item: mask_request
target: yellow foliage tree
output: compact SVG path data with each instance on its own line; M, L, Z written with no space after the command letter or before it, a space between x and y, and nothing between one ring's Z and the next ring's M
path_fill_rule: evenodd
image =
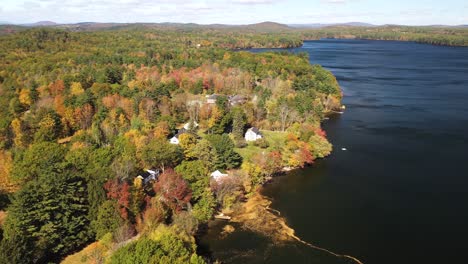
M9 193L16 191L18 187L10 178L10 174L12 167L12 157L10 153L4 151L0 151L0 190Z
M211 128L216 125L219 120L221 120L222 116L222 112L215 106L212 111L210 119L208 121L208 127Z
M193 153L193 149L194 149L197 143L197 139L195 135L189 133L185 133L179 136L179 146L183 149L185 158L187 159L192 158L194 157Z
M262 169L258 165L253 163L249 161L245 162L244 162L241 167L243 171L247 173L250 179L251 185L251 187L256 186L261 183L263 183L264 178L264 174L262 173Z
M85 92L80 82L72 82L72 83L70 87L70 91L72 95L76 95L77 96L84 93Z
M30 94L30 90L28 89L21 89L19 95L19 99L20 103L30 106L32 104L32 100Z
M24 135L22 129L22 124L20 119L16 118L12 120L11 125L14 136L14 140L13 138L14 144L18 147L24 147L25 143L24 141L25 141Z
M154 137L160 139L166 139L170 132L170 128L168 122L166 121L161 121L159 122L158 122L154 131Z

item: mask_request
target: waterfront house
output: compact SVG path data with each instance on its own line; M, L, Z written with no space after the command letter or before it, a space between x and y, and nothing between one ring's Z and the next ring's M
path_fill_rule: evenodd
M264 137L263 136L261 133L258 128L254 127L250 128L249 128L245 134L245 140L248 141L255 141Z

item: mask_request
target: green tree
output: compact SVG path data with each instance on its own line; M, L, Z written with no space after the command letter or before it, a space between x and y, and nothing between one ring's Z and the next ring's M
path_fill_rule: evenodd
M124 221L120 216L118 210L118 206L116 202L111 200L106 200L99 208L97 218L92 224L94 230L96 234L96 239L99 239L108 233L113 233L118 228L123 225Z
M195 218L197 218L200 222L205 223L212 218L213 214L214 214L216 205L216 201L211 191L209 190L205 190L200 196L200 198L195 204L193 207L193 211L192 212Z
M226 134L219 135L213 134L215 135L210 135L206 138L211 144L215 150L217 154L217 159L215 165L219 169L229 169L236 168L240 166L242 162L242 158L234 149L234 144L230 137Z
M244 131L246 124L246 116L244 112L241 108L235 107L237 108L235 108L231 110L232 120L232 133L236 139L242 139L244 136Z
M116 66L110 66L105 69L105 73L106 81L111 84L116 84L117 82L119 85L122 79L122 70L120 67Z
M210 172L216 168L215 164L217 164L218 160L218 156L216 151L209 141L205 139L201 139L196 145L193 149L193 151L192 156L197 158L209 172Z
M153 139L147 145L143 147L141 153L141 157L144 163L147 168L159 168L163 171L168 167L175 167L182 159L183 155L181 150L179 146L170 143L166 140L160 139Z
M66 150L64 147L56 143L49 142L33 143L24 153L15 156L14 164L12 172L12 176L14 179L25 180L37 179L41 175L45 175L63 172L65 165L64 161Z
M182 175L183 178L188 182L191 189L193 193L192 198L196 200L202 195L209 186L209 174L210 172L200 159L195 161L184 161L178 166L175 169L176 172Z
M32 263L58 260L63 256L87 243L91 237L89 228L87 197L86 188L84 180L70 173L57 174L49 173L29 182L18 192L14 195L5 224L4 240L14 240L16 235L22 238L20 246L26 247L32 245L30 258L26 263Z

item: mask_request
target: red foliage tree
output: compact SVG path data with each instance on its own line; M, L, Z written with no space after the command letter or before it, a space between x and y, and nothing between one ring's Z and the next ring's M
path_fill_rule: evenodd
M297 158L301 165L301 167L303 167L308 164L312 164L314 162L314 158L309 145L303 142L302 141L300 145L299 143L299 147L296 154L297 154Z
M323 129L319 128L318 128L314 131L315 133L316 134L324 138L326 138L327 134L326 133Z
M270 151L272 152L264 153L260 153L255 156L254 155L253 162L259 166L265 175L266 177L270 177L274 174L280 171L282 167L282 154L278 151Z
M128 220L129 212L130 201L131 197L130 186L127 182L120 183L116 178L115 180L111 180L107 181L104 185L104 189L105 189L107 194L107 198L110 199L116 200L119 206L119 211L122 218Z
M178 174L172 169L166 169L159 177L158 181L154 184L154 189L156 193L161 195L168 206L175 211L179 211L183 209L189 202L191 198L192 194L187 182Z
M93 107L89 104L85 104L85 105L81 107L75 108L74 113L75 118L81 129L87 129L92 126L92 121L94 113L94 111Z
M50 94L53 96L56 96L62 94L65 88L64 81L62 80L56 80L56 81L50 84L49 87Z

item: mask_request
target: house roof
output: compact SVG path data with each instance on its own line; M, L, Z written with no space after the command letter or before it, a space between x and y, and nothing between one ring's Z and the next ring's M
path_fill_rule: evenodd
M141 178L145 184L150 181L152 180L156 180L159 175L159 170L146 170L146 171L137 176L137 178Z
M232 96L228 99L231 101L239 101L246 100L246 97L241 95L236 95Z
M207 96L207 99L217 99L219 96L220 95L214 94Z
M251 127L249 130L257 134L261 134L261 133L258 128L254 127Z
M180 135L187 133L187 130L185 128L181 128L181 130L180 128L174 136L175 138L179 138Z
M219 177L224 176L228 176L228 174L223 173L218 170L214 171L211 175L211 176L216 178Z

